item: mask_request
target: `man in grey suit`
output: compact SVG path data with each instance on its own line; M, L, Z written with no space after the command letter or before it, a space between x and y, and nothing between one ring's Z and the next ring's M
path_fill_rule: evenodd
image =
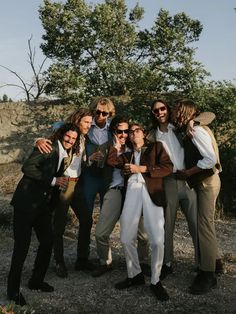
M7 295L9 299L22 306L26 304L25 298L20 292L21 275L24 262L28 253L31 239L32 230L34 228L39 244L32 274L28 284L29 289L34 290L40 290L46 292L52 292L55 288L43 281L51 258L53 238L52 233L50 203L53 189L63 189L67 187L68 179L62 176L64 170L63 159L68 156L70 150L76 150L78 142L79 129L72 123L65 124L54 133L51 139L53 148L50 154L41 154L36 147L22 167L23 176L18 184L11 203L14 208L13 228L14 234L14 246L10 271L8 277Z

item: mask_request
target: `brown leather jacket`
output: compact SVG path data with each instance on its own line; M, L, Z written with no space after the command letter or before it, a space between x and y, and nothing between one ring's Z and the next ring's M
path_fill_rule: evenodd
M140 165L144 165L147 166L147 172L142 174L144 179L150 196L152 200L156 205L161 206L165 206L165 196L163 184L163 178L168 175L172 173L173 169L173 165L170 159L161 142L157 141L158 142L151 143L146 147L142 147L141 154ZM133 159L133 152L128 152L123 154L118 157L117 154L117 150L112 146L109 151L108 156L107 163L111 166L116 167L122 169L125 163L130 163ZM125 181L127 182L128 178L127 176Z

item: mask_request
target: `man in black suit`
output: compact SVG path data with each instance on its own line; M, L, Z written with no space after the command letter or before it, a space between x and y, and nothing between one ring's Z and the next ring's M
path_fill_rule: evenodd
M53 241L51 219L50 202L52 190L56 196L55 189L66 189L69 179L62 176L64 169L64 163L63 159L68 156L70 150L76 150L79 145L79 130L73 123L66 123L51 136L53 150L48 154L41 154L36 147L22 167L23 176L18 184L11 203L14 208L13 228L14 234L14 246L10 271L8 277L7 295L9 299L22 306L26 304L24 297L20 292L20 284L23 265L29 249L31 239L32 227L35 231L39 244L32 274L28 284L29 289L34 290L40 290L46 292L50 292L54 291L54 287L43 281L50 261Z

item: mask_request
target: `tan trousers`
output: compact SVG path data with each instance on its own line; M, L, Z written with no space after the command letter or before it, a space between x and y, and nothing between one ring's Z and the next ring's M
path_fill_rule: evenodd
M195 264L196 268L198 265L198 242L197 213L197 197L196 192L187 185L186 181L177 179L172 175L164 178L164 185L166 197L167 205L165 209L165 243L164 264L166 264L173 261L174 257L173 238L175 226L177 210L178 210L179 206L183 212L186 218L190 235L191 235L194 248Z
M95 233L97 248L97 253L99 257L101 265L112 263L112 257L110 243L109 245L110 236L115 226L119 219L121 214L122 204L122 195L120 190L110 189L106 193L104 197L103 203L100 214L99 219L96 225ZM149 251L148 237L144 229L143 218L142 216L139 223L138 234L138 250L139 258L141 263L148 263Z
M217 246L215 226L214 220L216 199L219 193L221 184L220 179L218 174L215 174L202 181L202 182L197 189L198 203L198 230L199 238L200 260L200 269L204 271L208 271L215 272L215 262L217 257L218 251Z

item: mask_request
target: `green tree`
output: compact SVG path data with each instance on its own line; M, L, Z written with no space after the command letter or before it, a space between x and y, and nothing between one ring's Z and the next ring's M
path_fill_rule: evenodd
M43 27L45 32L43 36L44 42L41 46L46 56L54 61L48 72L49 83L46 90L56 95L76 99L86 99L100 94L112 96L126 95L131 98L135 95L149 95L153 93L167 92L176 88L185 91L190 90L196 82L203 79L207 73L203 69L202 65L194 60L195 49L192 47L192 43L198 40L202 29L201 23L188 17L184 12L171 16L168 11L162 9L157 16L153 27L149 30L139 30L139 23L143 16L144 10L138 4L129 11L124 0L106 0L102 3L92 6L83 0L67 0L64 4L47 0L45 0L39 11Z

